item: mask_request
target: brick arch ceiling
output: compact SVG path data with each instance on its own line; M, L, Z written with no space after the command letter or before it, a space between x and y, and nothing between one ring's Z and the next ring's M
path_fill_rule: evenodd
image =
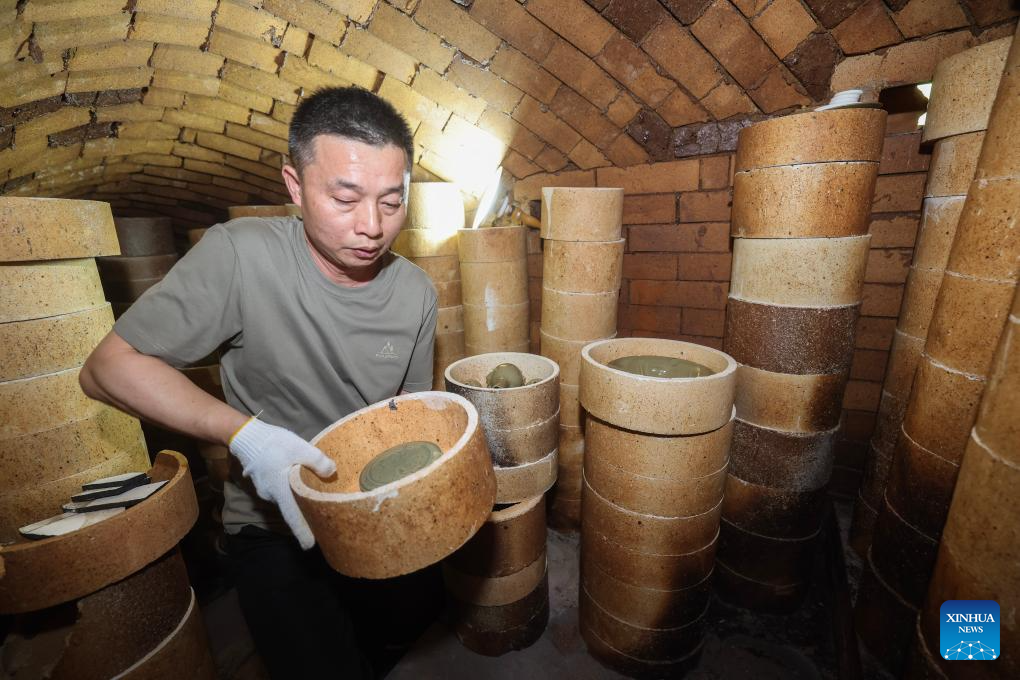
M217 221L228 205L286 201L278 173L285 154L287 124L300 98L322 86L356 84L376 91L399 107L415 128L417 176L458 182L471 202L499 162L516 178L565 170L630 165L726 150L745 121L821 101L834 89L923 81L943 56L1009 33L1015 16L1006 0L199 0L0 0L0 194L100 198L124 213L160 212L189 224Z

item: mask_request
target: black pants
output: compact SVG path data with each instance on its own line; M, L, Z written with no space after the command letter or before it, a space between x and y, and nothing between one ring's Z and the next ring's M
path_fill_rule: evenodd
M318 548L303 552L294 538L246 525L240 533L226 536L225 545L241 608L258 650L273 680L309 678L366 679L382 676L440 613L443 604L441 575L437 567L403 577L378 581L343 577L329 567Z

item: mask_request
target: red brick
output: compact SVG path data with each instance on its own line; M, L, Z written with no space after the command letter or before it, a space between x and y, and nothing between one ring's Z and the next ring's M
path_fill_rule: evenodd
M676 199L674 194L653 194L649 195L624 195L623 224L657 224L674 222L676 217Z
M914 174L890 175L878 176L872 208L872 213L918 211L921 207L926 176L923 172Z
M704 190L707 189L719 189L731 186L732 182L730 171L731 160L732 156L728 155L721 156L705 157L700 159L700 188Z
M729 252L729 223L723 222L714 223L667 225L641 225L628 227L628 242L630 251L635 252Z
M920 148L921 136L919 131L912 134L887 136L884 141L882 156L879 172L884 175L898 173L927 172L931 157L930 153L921 153Z
M558 80L522 53L510 47L505 46L500 49L491 62L491 70L505 80L544 103L550 103L560 85Z
M707 111L695 100L681 89L677 88L660 104L656 110L669 125L675 127L697 122L704 122L711 118Z
M630 296L629 300L631 304L661 305L691 307L702 309L725 309L729 283L674 281L656 281L632 280L630 286Z
M857 442L869 442L874 430L876 422L876 416L875 412L850 410L845 412L843 416L840 431L839 430L841 439Z
M725 311L718 309L700 309L685 307L683 313L682 330L685 334L723 338L725 326Z
M723 338L719 337L712 337L682 334L675 337L675 339L686 342L690 342L696 344L705 346L722 351L723 349Z
M530 14L515 0L476 0L471 4L470 17L480 24L535 60L541 61L549 52L556 40L556 34Z
M923 112L914 111L912 112L894 113L887 115L886 127L885 134L889 135L909 133L915 132L919 130L918 119Z
M678 336L674 333L657 331L639 330L634 330L629 337L655 338L662 339L676 339Z
M663 7L655 0L612 0L603 12L603 16L615 25L634 42L640 42L656 24L663 20L671 21Z
M581 96L568 87L561 87L550 105L552 111L600 149L608 147L620 133L619 129L594 106Z
M810 103L810 99L800 92L798 88L799 83L784 65L778 64L771 69L763 81L754 89L748 90L748 94L763 112L770 113L795 106L802 106Z
M676 280L678 271L676 254L664 254L660 253L650 254L640 253L642 254L625 254L623 264L623 277L630 279L663 280Z
M975 20L979 26L986 26L1003 20L1008 18L1015 17L1018 13L1017 9L1010 6L1014 4L1008 0L997 0L990 2L987 0L963 0L962 4L967 6Z
M956 0L908 0L901 10L893 14L893 19L905 37L910 38L922 36L968 25L967 18Z
M782 59L794 49L800 42L817 28L815 21L798 0L774 0L769 6L751 22L753 26L762 36L778 57Z
M873 218L869 228L872 239L870 244L871 248L910 248L914 246L919 224L919 216L904 216Z
M623 35L617 35L609 41L603 51L596 59L599 64L632 92L652 107L658 106L676 87L673 82L660 76L647 56Z
M597 170L598 186L603 187L621 187L629 194L674 192L695 190L698 185L699 164L695 158L627 168L606 168Z
M679 279L689 281L729 281L730 277L732 257L731 253L696 253L679 255Z
M847 385L843 401L843 407L847 409L873 411L877 411L879 404L881 393L881 382L868 382L856 380L850 380Z
M886 350L890 348L896 325L896 318L861 317L858 323L855 348Z
M885 375L888 352L876 350L855 349L851 365L850 379L854 379L881 383Z
M898 316L902 300L904 289L903 285L868 283L863 286L863 297L861 309L861 314L869 316L894 317Z
M648 35L641 46L661 67L696 97L704 97L720 80L722 76L718 63L691 35L689 31L672 21L663 21Z
M901 284L905 282L912 257L912 250L906 249L870 249L865 276L865 283L886 283Z
M513 118L532 131L547 142L567 154L577 143L580 137L577 133L551 112L544 111L538 101L526 95L513 114Z
M707 95L700 101L719 121L741 113L757 112L757 106L745 93L742 88L728 81L722 81Z
M845 54L860 54L869 52L882 47L900 42L903 38L889 15L883 0L869 0L832 30L832 34Z
M516 178L523 178L541 171L541 168L513 149L509 149L502 162L502 166Z
M581 0L533 0L527 4L527 10L559 34L590 56L595 56L615 32L613 26Z
M686 192L681 194L679 205L679 222L701 222L724 221L729 220L731 202L729 189L719 191L708 191Z
M500 38L484 28L471 18L466 11L448 0L423 0L414 15L414 20L419 24L444 38L450 43L458 48L465 54L476 61L483 62L491 58L500 44Z
M619 89L613 80L591 59L565 41L559 39L542 64L544 68L575 90L600 109L606 108L618 95ZM634 109L623 124L632 117L638 108L634 103Z
M569 162L568 157L551 146L548 146L540 153L535 157L535 163L542 167L546 172L557 172L565 167Z
M717 0L691 27L693 34L720 62L739 84L746 88L753 87L777 62L776 57L762 39L751 27L743 16L726 0Z
M631 305L621 305L619 325L625 328L636 331L653 331L661 333L678 333L681 327L682 310L678 307Z
M541 279L543 275L543 254L539 252L537 253L530 253L527 255L528 267L528 273L529 277Z
M606 154L616 167L623 168L647 162L650 159L644 149L626 134L620 134L606 150Z

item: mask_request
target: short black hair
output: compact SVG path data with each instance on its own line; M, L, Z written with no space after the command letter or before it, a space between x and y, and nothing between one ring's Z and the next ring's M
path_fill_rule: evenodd
M404 151L410 169L413 157L413 138L411 130L403 116L388 102L374 93L359 87L337 87L318 90L300 104L293 115L289 130L289 153L291 162L299 171L314 160L314 138L320 135L335 135L378 147L393 145Z

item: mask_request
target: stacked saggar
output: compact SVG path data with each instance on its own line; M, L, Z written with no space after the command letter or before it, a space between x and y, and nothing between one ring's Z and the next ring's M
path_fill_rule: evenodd
M543 282L540 338L542 354L560 365L560 390L559 480L551 495L550 525L576 531L580 523L581 471L584 448L584 416L578 397L581 348L591 341L616 337L618 304L624 246L622 231L623 189L562 188L543 188L541 236L543 240Z
M872 107L804 113L770 120L741 130L737 154L732 221L734 257L724 349L738 362L736 420L720 537L717 580L722 597L746 606L779 609L795 608L805 593L815 540L821 528L843 393L851 361L869 243L869 216L881 153L886 113Z
M870 455L854 511L850 543L862 558L866 558L879 508L882 503L888 475L918 363L924 346L936 300L969 185L973 177L1010 39L1004 38L943 60L936 69L922 139L934 145L925 192L921 224L907 281L884 382L875 431L870 444Z
M673 677L696 664L704 634L734 416L735 361L720 351L690 343L656 339L626 338L592 343L583 349L580 377L580 399L588 414L582 485L580 627L590 652L603 663L629 674ZM619 370L609 364L619 358L636 356L665 357L695 362L712 371L710 375L691 378L648 377Z
M172 678L182 666L192 669L194 678L213 678L215 671L192 590L176 546L197 518L197 502L185 457L163 451L151 468L137 419L86 398L77 384L82 361L112 326L112 313L102 294L94 257L116 255L119 251L110 205L95 202L3 197L0 201L0 334L6 353L0 364L0 536L0 557L5 573L0 582L0 614L21 614L7 638L8 672L31 674L39 662L49 668L51 678L109 677ZM18 527L55 515L69 496L85 483L116 474L146 471L153 481L167 481L163 488L145 501L103 521L60 536L30 542L18 534ZM41 641L62 639L57 655Z
M458 249L463 292L465 347L467 357L490 352L529 352L529 320L528 277L526 243L526 227L489 227L477 229L461 229L458 236Z
M112 302L114 314L117 318L147 290L162 280L178 259L175 246L171 219L164 217L119 217L114 219L118 239L120 243L120 255L97 257L96 262L107 298Z
M869 555L870 571L866 572L857 602L856 617L863 642L895 673L902 669L906 650L914 634L917 612L924 602L960 468L993 365L995 349L1009 317L1015 289L1020 278L1020 238L1016 226L1020 217L1020 117L1016 112L1020 79L1020 45L1014 37L991 112L975 175L969 187L905 413Z
M412 182L410 186L405 226L393 243L393 251L407 258L423 269L434 283L438 297L438 310L436 332L434 343L434 371L433 386L437 389L442 387L445 368L465 355L464 312L462 301L462 281L458 257L457 234L464 226L464 203L462 195L455 184L439 182Z
M488 444L497 483L496 507L481 530L444 564L444 579L452 601L452 619L455 632L466 647L483 654L497 655L532 644L545 630L549 609L546 558L545 493L557 479L557 438L559 418L558 366L547 358L529 354L502 352L468 357L448 366L445 383L449 392L461 395L475 405ZM519 368L526 382L520 387L492 388L484 386L492 370L508 363Z

